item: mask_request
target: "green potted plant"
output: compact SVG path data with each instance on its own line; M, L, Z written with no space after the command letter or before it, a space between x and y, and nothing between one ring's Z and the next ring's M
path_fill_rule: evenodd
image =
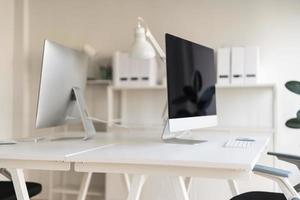
M299 129L300 129L300 110L298 110L296 117L297 118L292 118L286 121L285 125L290 128ZM296 81L288 81L285 85L286 88L290 91L296 94L300 95L300 82Z

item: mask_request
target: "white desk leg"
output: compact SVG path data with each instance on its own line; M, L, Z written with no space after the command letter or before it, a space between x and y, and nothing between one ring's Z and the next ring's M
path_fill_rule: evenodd
M142 189L143 186L147 178L147 176L145 175L133 175L129 189L129 191L128 195L127 200L139 200Z
M125 184L127 189L128 194L130 190L130 181L131 183L130 178L129 173L128 175L127 173L123 175L124 177Z
M10 169L11 174L14 187L16 195L18 200L30 200L29 197L24 176L23 169Z
M174 187L177 199L185 200L189 200L189 196L188 193L187 188L184 177L180 176L179 176L175 178Z
M89 173L84 173L83 179L81 183L79 194L77 200L85 200L87 195L88 190L90 183L92 175L92 172L87 172Z
M189 193L191 188L192 180L193 180L192 177L186 177L185 182L187 193Z
M236 181L232 180L228 180L228 182L232 195L235 196L239 195L239 192Z

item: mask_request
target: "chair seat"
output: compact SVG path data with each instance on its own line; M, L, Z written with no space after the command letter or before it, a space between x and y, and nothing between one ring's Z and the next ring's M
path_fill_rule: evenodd
M281 193L265 192L247 192L234 197L230 200L286 200L285 196Z
M0 200L15 200L17 199L15 193L13 185L14 184L10 181L0 181ZM28 188L29 197L32 197L40 193L42 189L42 188L41 184L32 182L26 182L27 190Z

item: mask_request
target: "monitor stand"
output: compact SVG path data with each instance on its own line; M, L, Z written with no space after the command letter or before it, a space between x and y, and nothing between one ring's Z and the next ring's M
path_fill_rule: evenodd
M85 133L83 140L87 140L93 137L96 133L95 127L94 126L92 120L88 118L87 105L86 107L85 101L83 97L83 95L80 89L81 88L75 87L73 88L72 89L72 100L73 98L76 102L80 115L83 126Z
M78 108L80 116L83 126L85 134L84 137L80 136L76 137L67 137L69 136L63 137L59 137L51 139L53 141L69 140L73 140L80 139L87 140L93 137L96 133L92 120L88 118L88 114L82 92L81 92L80 88L74 87L72 90L71 99L74 101L76 101L76 105Z
M166 122L163 130L162 137L161 137L164 142L168 143L179 144L194 145L202 143L207 142L207 140L199 140L187 139L179 138L174 134L176 133L170 132L169 125L169 120L166 120Z

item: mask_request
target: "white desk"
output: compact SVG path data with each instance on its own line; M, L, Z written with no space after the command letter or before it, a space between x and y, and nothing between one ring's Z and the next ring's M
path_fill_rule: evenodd
M19 199L25 200L29 199L26 189L22 169L66 170L68 170L74 162L75 170L81 172L92 172L134 174L130 185L128 198L129 200L138 199L144 182L146 179L147 175L170 175L179 176L178 183L184 200L188 199L188 197L182 176L193 177L207 177L227 179L234 179L242 177L249 176L251 170L256 163L267 144L268 140L266 137L255 137L256 141L252 147L248 149L242 149L224 148L223 145L228 139L234 136L217 135L213 134L201 135L210 141L194 146L189 145L169 144L164 143L156 136L130 134L126 135L102 133L98 135L95 139L87 141L65 141L30 143L22 143L10 146L0 146L0 167L8 168L12 169L13 180L17 193Z
M31 142L25 142L19 143L15 145L0 145L0 167L10 169L12 176L16 192L18 199L25 200L29 199L26 188L24 178L23 169L47 170L68 171L71 169L71 163L67 161L67 158L76 154L93 150L101 148L105 146L109 146L113 144L113 140L110 139L110 137L102 137L101 140L96 139L87 141L76 140L54 141L42 141L37 143Z

